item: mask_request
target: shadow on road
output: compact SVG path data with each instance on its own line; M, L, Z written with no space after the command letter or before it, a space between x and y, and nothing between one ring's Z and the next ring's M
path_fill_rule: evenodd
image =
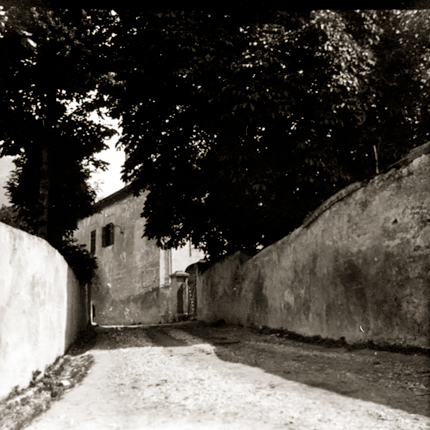
M153 346L166 347L176 347L187 346L186 342L174 338L164 331L162 327L170 327L175 325L167 325L151 326L152 327L138 325L134 326L111 326L107 327L101 326L93 326L84 331L80 334L78 339L68 351L68 355L77 355L82 354L90 350L108 350L124 348L133 348Z
M205 343L212 345L216 355L221 360L259 368L266 372L286 379L331 391L345 396L381 404L411 413L430 416L430 357L421 355L411 355L366 349L351 351L345 348L331 348L324 346L297 342L274 335L261 334L252 330L229 325L213 326L197 322L182 323L147 327L138 326L128 327L95 327L83 336L81 342L72 347L69 353L82 353L88 350L106 350L122 348L155 347L173 348ZM179 329L189 334L186 340L178 339L173 332Z
M272 335L262 334L252 330L228 325L216 327L197 323L183 326L183 329L192 335L197 336L214 346L216 355L222 360L260 368L266 372L279 376L285 379L324 389L349 397L381 404L411 413L430 416L430 357L423 355L410 355L365 349L353 351L343 348L335 348L298 342Z

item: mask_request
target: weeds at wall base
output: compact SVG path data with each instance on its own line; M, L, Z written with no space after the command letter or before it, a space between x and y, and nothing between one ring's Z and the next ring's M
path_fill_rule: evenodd
M323 338L319 335L313 336L305 336L283 329L275 329L264 326L251 325L250 329L263 335L274 335L281 338L288 339L293 341L323 346L327 348L344 348L349 351L368 349L378 351L384 351L396 353L401 353L407 355L421 355L430 356L430 349L422 348L414 346L390 344L378 344L370 340L366 342L356 343L347 343L344 337L337 339Z
M69 349L69 353L57 359L54 364L47 367L43 375L40 371L33 372L33 377L28 387L24 388L15 387L7 397L0 402L0 430L19 430L25 427L35 418L49 408L52 402L61 398L64 392L70 389L83 380L94 362L94 357L90 354L82 354L86 344L86 340L91 340L91 338L86 338L82 332L81 336L75 344ZM77 354L81 351L81 355Z

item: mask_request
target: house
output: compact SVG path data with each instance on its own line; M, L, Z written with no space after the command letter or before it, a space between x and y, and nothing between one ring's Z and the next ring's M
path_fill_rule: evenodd
M172 285L173 274L184 272L188 266L204 258L203 253L189 244L181 249L165 250L158 248L154 240L143 237L145 219L140 216L143 208L147 192L134 197L130 184L122 189L96 203L93 215L79 221L75 236L79 244L85 244L88 250L97 257L98 269L91 286L92 319L96 324L105 325L153 324L170 321L180 310L176 304L178 300L177 294L178 284L175 291Z

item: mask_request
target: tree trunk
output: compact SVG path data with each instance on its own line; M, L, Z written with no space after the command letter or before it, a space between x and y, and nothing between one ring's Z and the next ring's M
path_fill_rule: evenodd
M42 145L42 152L40 172L39 196L39 200L40 214L39 218L37 235L43 239L48 240L49 236L49 190L50 186L49 163L49 147L48 143L45 139Z

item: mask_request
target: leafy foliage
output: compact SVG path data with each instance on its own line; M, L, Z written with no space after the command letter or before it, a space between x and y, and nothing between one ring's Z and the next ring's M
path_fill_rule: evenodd
M90 284L96 271L98 266L96 257L87 250L85 245L77 244L75 239L70 238L67 240L64 239L59 251L64 257L68 264L72 269L76 277L81 285Z
M3 60L0 76L0 156L11 155L17 156L14 162L16 167L7 185L8 193L18 215L29 231L46 239L56 248L68 255L72 246L70 236L77 225L77 220L91 214L96 192L87 184L92 169L105 169L105 163L96 158L96 154L105 148L104 139L111 136L114 131L93 121L90 117L91 110L90 103L91 92L96 90L104 64L103 56L106 34L102 35L99 20L108 21L110 15L103 11L91 16L82 11L55 11L40 7L17 7L11 6L2 11L0 23L0 50Z
M176 247L189 240L206 251L213 260L239 249L252 251L280 239L301 223L304 217L332 194L355 180L365 180L390 165L412 148L425 142L429 136L430 12L421 10L250 12L231 14L199 12L128 12L49 10L42 8L9 8L1 20L0 48L6 64L0 71L0 155L20 155L8 189L21 217L34 232L45 237L59 248L76 226L76 220L90 213L94 194L86 183L91 168L104 168L95 156L103 147L103 139L112 132L89 120L88 112L107 106L112 117L121 119L123 134L120 143L128 153L122 179L133 183L136 193L145 189L150 191L142 215L147 218L145 234L166 248ZM71 100L77 101L74 111L66 108Z
M100 71L97 61L103 62L103 43L105 35L98 39L97 15L92 18L84 13L79 15L69 11L54 12L43 8L19 8L11 7L4 13L1 25L0 49L4 59L4 66L0 72L0 155L18 155L15 161L16 168L7 186L14 208L4 208L4 218L10 224L45 238L62 253L81 283L89 283L97 266L95 257L72 240L72 233L77 227L77 220L92 213L95 193L87 183L92 169L105 168L104 163L97 159L95 154L105 148L103 140L112 135L113 131L92 121L89 117L91 109L88 102L88 93L96 88ZM75 108L70 108L70 102L74 102ZM92 51L99 49L97 55Z
M196 12L142 13L120 12L116 17L112 49L111 78L98 88L110 105L110 115L122 119L123 135L120 142L128 154L123 174L124 180L133 181L136 191L148 188L150 192L142 215L147 218L145 234L167 248L179 246L189 239L215 259L238 249L252 250L278 240L300 224L306 215L332 194L353 181L366 179L388 166L411 148L424 142L429 136L429 11L330 11L223 14Z
M2 205L0 209L0 222L6 224L24 231L29 232L29 228L22 219L20 219L18 215L16 210L11 206Z

